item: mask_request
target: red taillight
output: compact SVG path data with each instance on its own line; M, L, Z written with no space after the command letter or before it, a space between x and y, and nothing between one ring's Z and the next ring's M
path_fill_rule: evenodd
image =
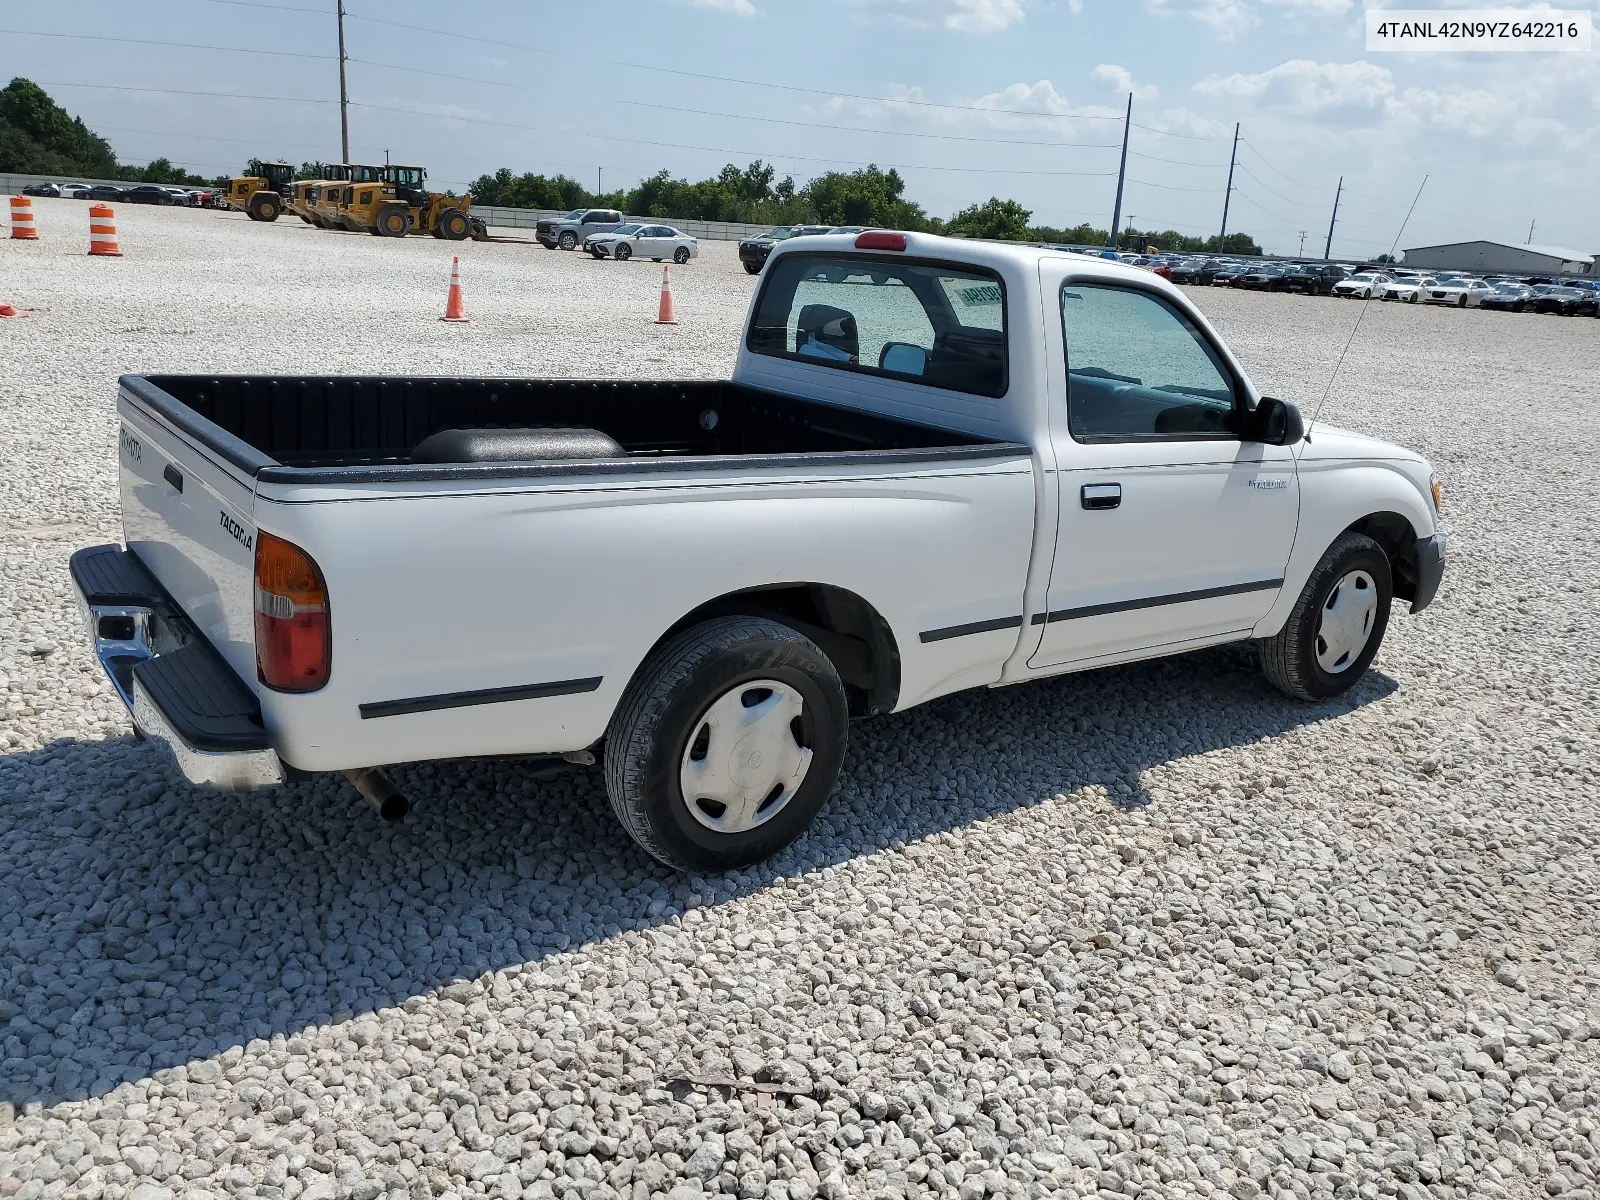
M903 233L876 231L867 231L858 235L854 244L856 248L897 251L905 251L907 247L907 239Z
M266 533L258 532L255 547L254 600L256 651L259 681L279 691L310 692L325 686L330 675L331 637L326 584L316 563L299 547Z

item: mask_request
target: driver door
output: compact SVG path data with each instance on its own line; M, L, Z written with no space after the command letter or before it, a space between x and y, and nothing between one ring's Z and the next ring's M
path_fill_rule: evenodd
M1057 542L1049 583L1047 610L1032 619L1044 628L1030 667L1086 664L1244 637L1277 600L1298 523L1299 488L1292 449L1242 440L1243 420L1251 405L1243 380L1201 327L1154 287L1073 280L1071 263L1041 263L1052 379L1051 414L1059 494Z

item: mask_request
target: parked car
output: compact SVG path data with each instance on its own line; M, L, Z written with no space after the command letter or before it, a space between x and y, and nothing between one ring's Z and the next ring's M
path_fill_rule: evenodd
M122 201L125 195L125 189L115 185L105 184L98 184L89 189L88 199L97 201L118 202Z
M716 873L771 856L799 836L829 799L854 717L898 712L962 689L999 686L1225 643L1257 643L1266 677L1293 697L1326 701L1360 683L1381 643L1395 600L1426 609L1445 570L1437 482L1420 454L1320 424L1308 443L1295 406L1260 394L1204 315L1175 287L1144 272L1028 246L872 231L782 241L765 266L729 380L659 382L204 374L122 377L118 397L123 546L80 549L70 566L97 653L138 727L194 782L251 788L318 771L339 771L378 808L399 817L407 805L379 764L528 753L599 765L622 827L655 857L679 869Z
M1424 290L1435 286L1439 280L1431 276L1398 278L1385 285L1378 294L1379 300L1418 303Z
M1492 293L1484 297L1479 303L1482 308L1519 312L1525 311L1533 295L1532 289L1521 283L1502 283L1496 285Z
M610 257L618 261L625 261L634 256L647 257L656 263L670 258L675 263L682 264L699 255L697 239L668 226L649 224L625 224L608 233L591 234L584 240L584 246L596 259Z
M1190 259L1181 261L1171 266L1169 278L1175 283L1197 286L1206 286L1211 285L1222 268L1215 260L1201 259Z
M1340 297L1351 297L1369 299L1374 295L1376 289L1392 281L1393 277L1387 273L1372 271L1362 271L1333 284L1333 295Z
M536 222L535 231L535 239L546 248L552 250L557 248L557 227L566 222L574 222L579 220L588 209L577 209L569 212L563 217L541 219Z
M141 184L125 190L122 195L123 203L147 204L167 206L177 205L181 202L174 196L172 189L165 186L152 184Z
M738 244L738 256L746 272L750 274L759 273L774 247L780 243L798 236L813 236L836 231L831 226L809 225L778 226L764 234L740 240Z
M600 209L588 209L579 211L551 224L547 230L545 221L538 222L536 228L536 240L547 247L571 251L577 249L589 235L613 231L624 223L623 215L618 210Z
M59 184L48 182L42 182L25 186L21 191L22 195L30 197L51 198L57 198L61 196L61 188Z
M80 199L88 199L92 190L89 185L78 183L66 183L60 185L60 194L63 198Z
M1480 279L1458 278L1449 280L1441 280L1423 293L1422 299L1424 303L1467 307L1480 305L1485 298L1495 292L1493 286Z
M1213 284L1219 286L1236 286L1240 278L1256 269L1257 264L1249 264L1236 262L1221 263L1213 276Z
M1591 316L1600 315L1600 294L1569 286L1553 286L1541 291L1537 289L1528 306L1532 311L1539 313L1549 313L1566 316L1586 315Z
M1258 266L1238 276L1233 282L1233 286L1254 290L1281 291L1286 289L1287 268L1275 265Z
M1284 290L1312 295L1332 295L1337 284L1348 278L1348 273L1343 266L1331 263L1301 264L1284 274Z

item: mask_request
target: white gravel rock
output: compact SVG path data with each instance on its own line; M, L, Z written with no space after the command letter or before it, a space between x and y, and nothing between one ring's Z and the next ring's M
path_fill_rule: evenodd
M85 649L64 572L73 547L118 538L112 385L118 371L309 371L708 376L729 370L752 283L722 243L674 277L681 326L651 325L658 272L519 246L380 241L197 211L119 209L124 260L87 259L82 204L39 200L40 243L0 242L2 299L34 311L0 330L0 1200L499 1200L1052 1196L1512 1198L1595 1195L1600 1161L1597 768L1600 444L1590 393L1600 368L1599 326L1584 320L1372 306L1324 418L1421 448L1445 477L1452 558L1442 597L1425 616L1396 618L1374 675L1343 702L1303 707L1269 691L1239 648L945 700L857 727L836 795L812 833L769 865L716 878L669 876L621 835L592 772L539 777L513 762L418 764L399 773L418 806L404 825L385 827L334 780L233 797L191 789L153 749L132 743L125 716ZM1358 308L1332 299L1196 292L1265 390L1312 408ZM448 253L464 255L471 326L440 324Z

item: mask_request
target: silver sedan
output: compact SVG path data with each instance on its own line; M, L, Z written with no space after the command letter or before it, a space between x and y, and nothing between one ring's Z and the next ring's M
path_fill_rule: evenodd
M594 234L585 239L584 248L596 259L609 257L621 262L636 256L658 262L668 259L681 265L698 256L698 244L695 238L666 225L629 223L609 232Z

